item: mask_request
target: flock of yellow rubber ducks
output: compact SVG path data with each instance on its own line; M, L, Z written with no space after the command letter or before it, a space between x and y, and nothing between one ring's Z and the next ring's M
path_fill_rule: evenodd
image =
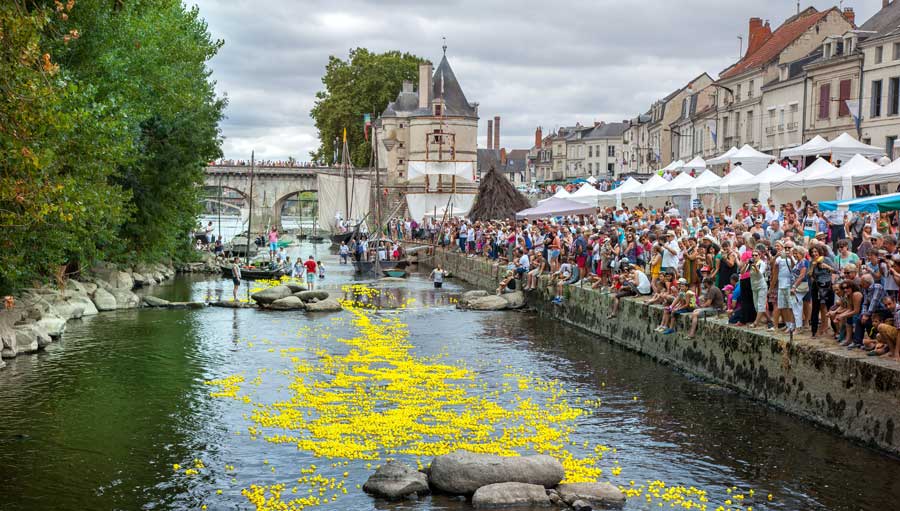
M571 405L561 382L508 372L499 385L482 382L478 374L461 363L449 363L444 356L415 355L407 327L397 316L379 317L366 305L379 291L363 285L345 286L344 309L350 314L332 318L332 323L348 322L355 334L350 338L336 338L316 325L299 332L305 345L281 349L281 356L291 363L289 368L275 373L285 378L286 399L272 402L255 401L252 390L242 390L246 376L238 374L206 382L214 398L233 399L247 404L248 436L275 444L288 444L300 451L332 461L333 468L344 466L355 460L365 460L367 470L376 462L398 458L423 466L422 461L459 449L508 456L539 452L557 457L565 467L565 482L587 482L622 475L615 448L571 440L577 419L601 406L601 402L576 398ZM281 510L297 511L330 503L348 492L343 480L319 475L313 465L301 471L302 477L278 484L248 486L241 493L258 511ZM619 486L629 499L640 499L648 509L661 507L707 511L753 511L755 502L765 502L752 492L738 493L736 487L727 491L729 498L717 507L709 503L706 491L652 480L640 485L632 481ZM205 468L199 459L186 469L174 464L174 470L188 477ZM347 348L329 351L328 343L341 343ZM248 383L258 385L265 370Z

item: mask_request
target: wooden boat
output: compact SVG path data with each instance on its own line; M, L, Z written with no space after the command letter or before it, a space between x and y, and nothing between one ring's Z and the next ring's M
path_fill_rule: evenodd
M281 268L274 270L268 270L261 267L246 267L242 265L241 270L241 276L243 280L272 279L276 279L286 274L285 270ZM230 265L220 265L223 276L230 278L232 277L232 270Z
M409 260L404 258L399 260L384 260L379 262L379 265L382 270L392 270L397 269L401 270L409 266L410 262ZM353 261L352 263L357 273L375 273L375 260L369 261Z
M386 269L382 270L382 274L386 277L402 278L407 276L407 271L400 269Z
M331 235L331 241L333 245L341 245L342 243L349 242L355 233L357 231L351 230L343 233L337 233Z

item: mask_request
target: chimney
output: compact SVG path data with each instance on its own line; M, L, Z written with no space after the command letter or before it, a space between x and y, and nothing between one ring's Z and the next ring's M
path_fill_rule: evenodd
M535 148L541 149L542 145L542 130L540 126L536 128L535 133Z
M843 9L843 15L846 20L852 25L855 26L855 14L854 9L850 7L847 7Z
M419 63L419 99L418 108L430 108L430 97L432 90L432 64L429 62Z
M750 55L757 51L772 35L771 29L768 22L764 25L762 19L757 17L749 19L748 42L745 57Z
M506 166L507 162L507 156L506 149L501 147L500 152L500 160L501 166Z
M494 149L500 149L500 116L495 116L494 119L494 138L493 136Z
M487 122L487 149L493 149L493 121L489 119Z
M402 83L402 92L405 93L410 93L414 92L414 87L412 82L408 80L404 80Z

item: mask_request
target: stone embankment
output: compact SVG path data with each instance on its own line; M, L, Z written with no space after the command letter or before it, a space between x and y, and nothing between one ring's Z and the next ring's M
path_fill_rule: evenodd
M683 371L730 388L775 407L810 420L845 436L896 454L900 452L900 376L900 364L877 357L868 357L857 351L849 352L824 339L795 338L730 326L724 317L702 320L696 338L690 339L683 335L688 325L680 323L675 334L663 335L654 330L661 320L661 306L649 306L637 299L623 299L617 318L607 319L612 297L587 287L569 286L565 288L565 300L560 306L551 302L553 296L545 276L540 289L527 293L527 304L543 315L583 329ZM433 261L466 282L484 289L496 289L505 268L480 258L470 258L438 248Z
M506 457L462 451L434 457L428 468L420 472L400 462L392 461L380 466L362 487L367 493L390 500L413 498L431 492L468 497L475 508L522 508L551 507L579 510L622 508L626 499L621 490L607 482L581 483L561 483L565 475L563 467L559 461L548 455Z
M2 359L10 359L19 355L37 352L62 336L68 321L108 311L136 308L141 306L179 308L193 307L198 304L172 303L148 295L141 297L135 291L142 288L149 288L171 278L178 272L218 273L220 269L210 260L205 262L184 264L177 267L170 264L144 264L129 268L122 268L109 264L99 264L84 273L78 280L70 279L66 281L64 288L46 287L27 288L14 298L14 306L0 311L0 368L6 366Z

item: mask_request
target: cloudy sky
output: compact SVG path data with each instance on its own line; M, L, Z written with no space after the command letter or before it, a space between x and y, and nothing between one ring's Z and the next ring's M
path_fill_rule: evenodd
M248 158L252 149L260 159L285 159L292 156L303 162L317 145L317 133L309 116L329 54L346 58L350 48L365 47L374 51L401 50L439 62L443 35L447 38L448 57L469 101L480 103L479 144L485 144L486 120L498 114L502 117L501 145L508 148L530 148L536 125L548 129L577 122L620 121L645 111L650 104L705 71L713 76L739 57L739 34L746 41L748 19L754 16L770 20L773 29L798 9L795 0L644 0L638 9L635 2L620 0L570 1L558 6L546 1L444 0L440 1L400 0L186 0L196 2L214 37L224 39L226 45L211 63L219 92L229 97L228 117L223 123L225 158ZM855 9L857 24L861 24L881 8L881 0L859 0L842 4ZM822 10L836 4L825 0L800 3Z

